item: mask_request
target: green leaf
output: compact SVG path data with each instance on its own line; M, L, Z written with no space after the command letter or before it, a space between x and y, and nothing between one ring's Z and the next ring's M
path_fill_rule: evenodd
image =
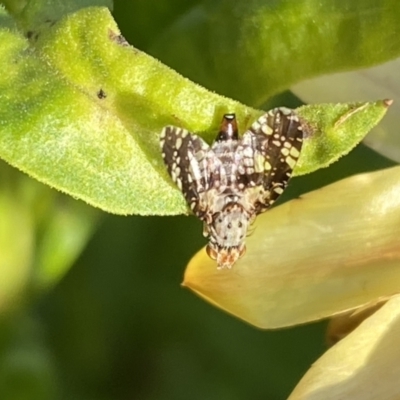
M329 165L340 157L346 154L355 147L374 126L382 119L391 103L390 99L374 102L339 104L320 104L304 106L297 109L298 114L305 120L310 129L309 137L305 140L299 161L295 168L294 175L303 175Z
M5 175L3 170L1 170L0 191L0 213L1 217L0 232L0 315L19 306L30 278L31 269L30 269L34 251L34 246L33 223L29 209L22 204L19 190L15 191L11 185L12 183L11 176ZM15 201L18 197L20 201Z
M151 48L151 53L195 81L211 89L254 106L262 104L269 98L303 79L318 75L370 66L398 57L400 53L400 3L394 0L355 0L347 2L340 0L277 0L273 1L251 0L244 2L233 0L213 0L204 2L189 12L167 30Z
M181 193L172 183L166 172L159 148L159 134L165 125L170 124L181 126L199 134L209 141L213 140L222 115L226 112L236 112L241 133L262 113L199 87L145 54L127 45L106 8L87 8L66 16L54 24L48 24L39 31L32 34L29 42L17 32L6 29L0 30L0 62L3 66L0 78L0 156L9 163L45 183L104 210L121 214L155 214L162 215L186 213L187 207ZM331 105L299 109L314 130L301 158L299 174L308 172L329 164L350 150L384 114L385 105L381 102L367 104Z
M387 97L395 101L388 115L377 128L373 129L364 140L364 143L381 154L400 163L400 136L398 133L398 127L400 123L400 81L399 77L400 63L400 58L374 67L360 70L339 73L318 77L301 82L290 89L306 103L353 101L361 99L371 99L383 97Z
M15 166L42 181L105 210L123 214L170 214L186 212L186 206L182 197L169 181L160 155L158 137L162 127L168 124L179 124L195 131L204 131L214 124L214 116L229 110L236 112L242 120L255 118L256 112L231 100L221 97L193 84L145 54L125 45L107 9L89 8L70 15L40 35L32 52L26 40L14 32L4 29L0 32L0 53L3 73L0 77L0 156Z
M41 32L46 30L65 15L78 11L79 9L91 6L103 6L112 9L112 0L71 0L67 1L47 0L2 0L8 11L12 16L14 20L18 23L19 28L23 30L28 37L34 38Z
M98 211L78 201L60 194L53 195L51 204L43 211L42 220L39 226L40 230L37 241L37 245L31 273L31 285L35 291L41 291L49 288L58 282L73 264L86 245L97 225L97 222L100 216ZM37 182L33 182L32 185L37 185ZM51 191L47 188L42 191Z
M29 178L1 162L0 167L0 213L1 217L0 236L0 315L4 315L22 306L28 295L38 293L57 283L73 263L91 235L98 217L98 212L82 203L65 196Z

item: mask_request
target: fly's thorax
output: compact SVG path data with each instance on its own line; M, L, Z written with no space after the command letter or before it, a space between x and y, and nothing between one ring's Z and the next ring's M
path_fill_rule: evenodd
M225 141L218 141L213 144L211 148L214 153L221 161L223 165L233 163L235 158L235 153L237 149L239 143L238 140L232 139L228 139Z

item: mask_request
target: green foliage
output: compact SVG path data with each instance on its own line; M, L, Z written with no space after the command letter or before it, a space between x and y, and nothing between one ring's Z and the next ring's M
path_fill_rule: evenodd
M371 0L346 2L342 0L300 0L249 0L245 2L233 0L210 1L202 2L172 24L167 32L155 38L151 53L192 79L206 87L254 106L258 106L274 95L288 88L298 81L318 75L370 66L399 57L400 46L399 27L400 4L394 0L375 1Z
M326 167L351 150L363 139L364 135L372 129L384 115L389 104L387 101L375 101L377 102L366 103L330 104L332 105L320 104L303 106L298 109L298 113L303 119L309 127L308 137L304 144L300 160L294 171L294 175L303 175L314 171L322 167Z
M261 112L206 90L189 81L147 55L127 45L106 8L86 8L72 13L77 6L72 3L68 8L58 7L50 11L40 3L33 2L22 12L18 22L24 26L28 40L17 31L4 28L0 31L0 41L8 44L0 49L4 72L0 78L1 98L0 156L11 164L47 184L107 211L122 214L154 214L163 215L185 213L187 209L180 192L170 183L160 156L158 136L163 126L170 124L183 126L195 132L204 132L205 137L212 138L223 111L236 112L242 128L251 123ZM365 107L361 117L366 123L353 126L350 119L340 128L341 134L333 123L342 117L336 105L327 105L302 111L306 119L319 134L307 139L312 144L317 136L318 143L307 147L302 156L303 174L327 165L349 151L383 116L385 106ZM331 116L332 125L326 124L326 115ZM61 12L66 14L61 20L57 20ZM319 151L313 153L306 150L315 148ZM31 28L36 22L38 30Z

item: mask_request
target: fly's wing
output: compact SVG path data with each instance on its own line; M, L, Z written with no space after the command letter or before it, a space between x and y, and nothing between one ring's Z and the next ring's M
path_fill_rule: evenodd
M283 192L287 185L300 154L303 140L303 132L301 123L296 113L292 110L283 107L271 110L262 116L244 133L237 151L240 162L237 179L242 188L254 188L253 192L256 196L253 200L256 208L256 213L262 212L269 208Z
M220 187L223 171L220 161L204 140L184 129L172 126L167 126L163 130L160 136L161 152L169 174L178 187L182 192L189 206L195 215L204 220L208 205L207 198L207 192L214 187Z

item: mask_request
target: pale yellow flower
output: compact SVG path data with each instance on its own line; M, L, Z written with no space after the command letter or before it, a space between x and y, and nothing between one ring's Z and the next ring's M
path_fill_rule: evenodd
M213 304L260 328L271 329L304 323L333 316L344 311L356 308L400 292L400 166L385 170L354 176L302 196L275 208L258 217L254 234L247 239L247 254L230 270L217 270L215 262L209 259L204 249L196 254L187 267L183 284ZM289 399L325 400L334 399L392 400L400 398L399 342L400 338L400 297L395 296L379 310L363 322L350 334L324 354L307 373Z

